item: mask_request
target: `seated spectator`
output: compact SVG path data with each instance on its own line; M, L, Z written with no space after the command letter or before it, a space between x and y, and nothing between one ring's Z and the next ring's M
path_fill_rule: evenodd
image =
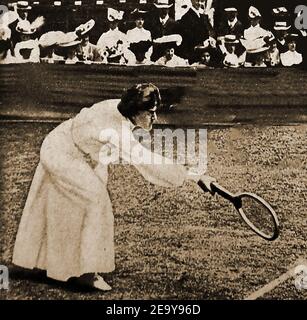
M89 42L89 33L95 25L95 21L92 19L87 22L86 23L81 25L75 29L75 32L81 42L77 49L77 56L80 61L89 62L89 61L96 62L102 62L101 54L102 56L102 54L99 48L95 45Z
M270 47L267 52L266 62L265 60L265 62L268 67L275 67L280 65L280 53L277 46L277 42L275 38L270 41Z
M227 35L235 35L237 39L241 38L243 35L244 30L243 25L237 18L238 14L238 10L236 8L230 7L231 8L226 8L224 9L225 13L225 18L221 23L219 27L218 34L219 38L217 39L222 40Z
M123 18L124 11L118 11L112 8L108 8L107 18L109 22L109 30L101 35L97 43L97 45L102 53L104 57L106 63L116 63L125 64L128 60L125 56L128 46L126 33L121 32L118 28L119 23Z
M55 62L59 61L60 62L64 61L66 65L67 64L74 64L80 61L78 58L77 54L78 52L78 48L81 43L81 41L78 37L75 32L70 32L65 34L61 41L58 45L58 47L55 52L59 57L59 59L55 59Z
M179 22L180 32L182 36L183 40L181 51L181 55L186 59L188 59L191 64L197 61L197 56L195 50L196 46L210 46L215 47L216 43L214 31L212 25L210 24L208 16L204 14L204 10L201 8L201 4L200 0L191 0L192 5L190 9L184 14Z
M240 43L238 39L237 39L235 35L226 35L225 38L224 42L225 50L225 56L223 61L223 65L226 67L233 68L238 68L244 65L245 61L246 53L245 51L241 52L237 49Z
M162 37L175 34L179 34L179 26L178 22L173 19L169 16L169 10L174 4L169 4L169 0L158 0L153 4L156 8L157 14L155 14L152 21L151 20L150 30L153 40L158 39ZM165 53L157 50L160 49L156 46L154 46L153 49L152 61L155 61Z
M175 52L177 47L178 41L176 44L176 41L171 41L172 40L170 37L170 41L165 41L166 42L160 44L160 50L164 52L163 56L158 59L155 63L157 65L171 67L188 66L188 61L176 55ZM165 36L165 39L168 39L168 36Z
M58 59L60 58L55 56L55 51L58 45L65 36L64 32L60 31L51 31L42 35L39 40L40 56L40 60L41 62L52 63L54 62L54 59Z
M280 57L282 65L288 67L299 65L303 62L303 58L301 53L296 52L298 35L296 34L291 34L286 37L286 42L288 46L288 51L280 54Z
M285 21L276 21L274 27L274 35L276 39L276 44L278 49L280 53L284 53L285 52L288 50L286 42L286 40L285 40L289 30L292 27Z
M170 35L166 35L159 38L154 39L153 42L153 52L156 54L152 56L152 61L157 61L160 57L164 56L166 48L169 44L173 45L172 49L174 49L177 54L178 49L182 42L182 37L178 34L174 34ZM154 60L153 56L154 58L155 56L156 60Z
M218 50L217 48L214 48L210 46L205 46L207 47L201 46L197 46L196 49L197 58L197 62L193 63L191 66L195 67L204 68L213 68L220 67L221 65L221 54Z
M250 52L249 61L246 61L244 65L246 67L258 67L264 68L262 67L267 67L266 63L269 46L265 44L261 46L260 45L257 49L256 46L251 54Z
M29 62L36 63L40 62L40 55L39 44L35 34L40 27L44 24L44 17L38 17L32 24L27 20L20 20L16 27L16 31L20 33L21 42L17 43L14 50L14 54L16 58L17 63L25 63Z
M144 29L144 17L147 12L139 10L140 9L135 9L131 14L135 21L136 28L127 31L128 52L127 52L128 64L151 64L151 58L153 50L152 43L152 39L151 34L149 30Z
M6 26L0 26L0 64L6 64L15 63L15 59L11 54L11 40L10 42L11 36L11 30Z

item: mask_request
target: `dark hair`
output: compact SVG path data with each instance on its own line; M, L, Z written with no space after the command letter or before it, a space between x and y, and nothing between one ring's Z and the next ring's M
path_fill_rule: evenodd
M161 98L159 90L154 84L150 83L144 83L142 84L138 84L125 91L122 96L120 103L118 105L118 109L123 116L129 118L137 114L141 111L151 110L154 106L158 107L161 103Z

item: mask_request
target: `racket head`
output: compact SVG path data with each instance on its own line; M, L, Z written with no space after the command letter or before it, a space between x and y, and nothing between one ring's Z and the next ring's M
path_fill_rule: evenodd
M238 212L247 225L257 234L261 237L268 241L272 241L278 238L279 234L279 223L278 218L274 210L269 203L260 197L255 194L251 193L241 193L236 196L236 200L233 202Z

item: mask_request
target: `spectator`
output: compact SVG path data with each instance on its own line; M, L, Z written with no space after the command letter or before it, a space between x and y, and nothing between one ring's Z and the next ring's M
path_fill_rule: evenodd
M246 65L248 66L252 65L259 66L263 66L262 58L258 61L257 57L262 57L263 53L258 51L266 47L268 50L269 46L268 41L272 36L271 32L264 29L260 26L260 24L262 17L258 9L252 6L249 9L249 17L251 26L248 29L244 30L244 38L240 40L242 44L246 50Z
M57 59L60 58L55 55L55 51L58 45L65 36L64 32L60 31L51 31L42 35L39 40L40 56L40 61L42 62L53 63L55 58Z
M237 48L240 43L239 41L236 37L236 35L227 35L226 34L224 43L225 49L225 56L223 61L223 65L226 67L233 68L237 68L243 66L245 62L246 52L239 54Z
M78 48L81 43L81 41L78 37L75 32L70 32L65 34L65 35L59 44L59 49L62 49L58 51L59 55L63 57L63 59L65 62L65 64L74 64L80 61L77 56Z
M118 11L112 8L108 8L107 18L109 22L109 30L101 35L97 43L97 45L103 54L106 58L106 63L118 63L125 64L127 60L125 56L128 46L126 33L121 32L118 28L119 23L123 18L124 11Z
M244 37L246 40L251 42L256 40L256 39L268 37L270 36L270 32L262 28L260 24L262 17L258 9L252 6L249 9L249 17L251 26L248 29L244 30Z
M102 56L102 54L99 48L95 45L89 42L89 33L95 25L95 21L92 19L86 23L81 25L75 29L75 32L78 37L81 41L81 42L77 49L77 56L80 61L87 61L102 62L101 54Z
M196 53L198 57L197 62L193 63L192 66L194 67L207 68L211 68L220 67L221 63L221 59L220 57L221 55L217 48L210 47L202 47L200 46L196 48Z
M32 24L27 20L20 20L16 27L16 31L20 33L21 42L18 42L15 47L14 52L16 59L17 63L24 63L29 62L36 63L40 62L40 55L39 44L37 39L35 35L37 31L37 29L41 27L44 23L44 17L38 17Z
M131 14L135 21L136 28L127 31L127 39L129 47L128 54L129 55L128 60L129 64L151 64L151 58L153 50L151 32L148 30L144 29L144 17L147 12L139 10L140 9L135 9Z
M276 41L277 47L280 53L283 53L287 51L288 50L285 38L287 37L288 31L291 27L292 26L288 25L286 21L276 21L274 27L274 35L276 39Z
M225 35L235 35L238 39L242 37L244 31L243 24L239 21L237 17L238 15L238 10L235 8L231 7L229 8L225 8L225 12L226 18L220 24L218 33L219 37L225 37Z
M286 37L286 42L288 46L288 51L284 53L281 53L280 57L282 65L288 67L299 65L303 62L303 58L301 53L296 52L298 35L296 34L291 34Z
M179 34L179 24L173 19L169 16L169 8L172 7L172 4L169 4L169 0L158 0L154 4L157 10L157 14L156 14L151 22L151 26L150 29L153 40L162 38L162 37L171 35L175 34ZM160 50L159 46L154 46L153 49L152 61L156 61L159 58L164 54L163 50Z
M150 30L153 39L156 39L166 35L178 34L179 30L179 26L178 22L177 22L169 16L169 10L173 5L174 4L169 4L169 0L157 0L154 4L157 9L157 13L154 17L152 21Z
M274 38L275 39L270 42L270 47L267 53L267 57L266 62L267 66L274 67L279 66L280 64L280 53L278 48L276 39Z
M195 46L209 46L210 44L214 47L216 46L216 42L214 38L214 32L212 27L209 22L208 17L201 8L201 4L200 0L192 0L192 6L183 16L179 22L180 26L180 31L183 38L182 49L182 56L190 61L190 65L197 60L197 56L195 50Z
M169 41L162 44L161 45L161 50L163 46L164 53L163 56L158 59L155 64L163 66L172 67L186 66L188 65L188 61L180 57L175 54L175 49L177 45L175 41Z
M15 61L14 57L12 57L11 52L11 40L10 42L11 36L11 30L6 26L0 26L0 64L5 64L14 63Z

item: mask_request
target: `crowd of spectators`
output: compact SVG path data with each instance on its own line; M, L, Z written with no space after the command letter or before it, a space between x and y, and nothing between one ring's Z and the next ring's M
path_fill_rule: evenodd
M125 17L124 12L112 8L108 8L106 17L100 18L108 21L109 30L101 34L97 43L91 43L90 32L95 26L95 20L91 19L70 32L56 31L50 31L42 34L38 32L45 22L45 18L41 16L36 17L31 23L28 19L28 15L32 8L26 1L20 1L13 5L11 10L5 13L0 19L0 64L37 62L74 64L79 63L97 63L131 65L148 65L152 64L171 67L191 66L205 68L274 67L279 66L290 67L303 65L306 58L307 31L303 30L296 30L289 20L289 13L286 7L274 8L272 12L274 23L272 30L268 30L262 26L262 14L255 6L250 6L248 13L249 26L239 21L237 7L225 7L222 21L213 21L213 8L199 0L192 0L178 20L173 19L169 12L173 5L166 0L156 0L155 4L155 14L151 15L146 11L138 8L129 13L130 17L134 22L134 27L125 32L120 30L119 25ZM18 34L13 38L12 34Z

